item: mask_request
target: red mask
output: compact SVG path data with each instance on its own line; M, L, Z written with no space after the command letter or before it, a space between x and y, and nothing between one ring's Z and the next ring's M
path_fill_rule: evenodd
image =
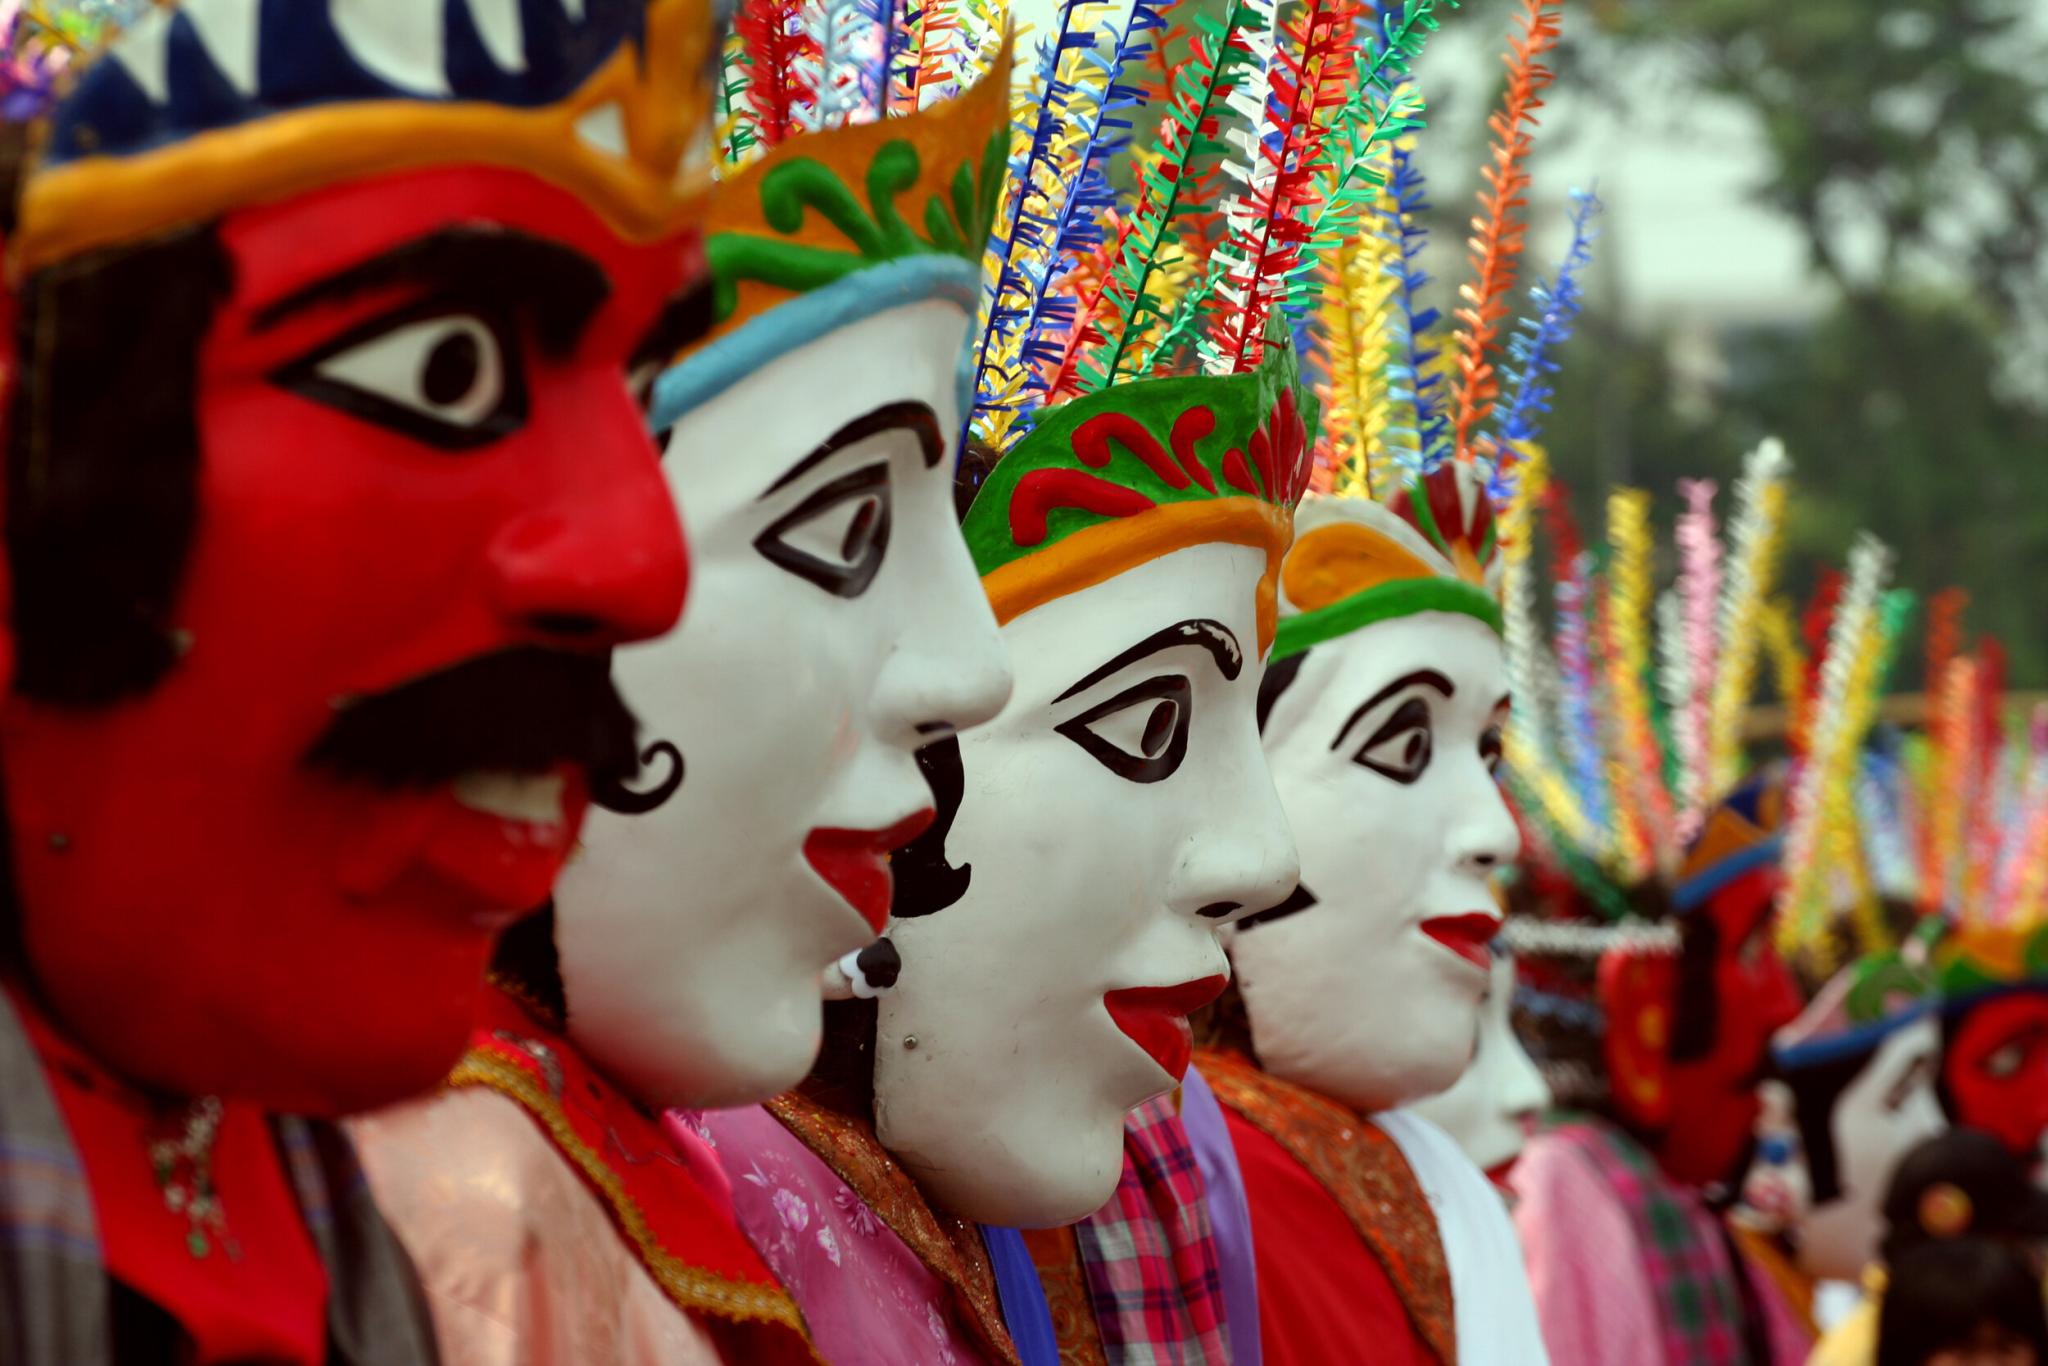
M1750 1138L1758 1107L1754 1089L1768 1053L1771 1034L1796 1019L1802 1006L1797 984L1771 941L1770 912L1782 878L1774 865L1757 868L1724 884L1686 914L1711 917L1713 952L1711 965L1681 963L1680 977L1705 969L1710 972L1712 1029L1702 1048L1678 1048L1669 1068L1672 1099L1669 1128L1658 1152L1665 1168L1680 1181L1698 1185L1730 1179ZM1679 1010L1696 1010L1680 985ZM1702 951L1689 944L1688 954Z
M454 167L354 182L226 216L216 227L233 279L197 354L198 516L171 613L184 651L154 687L114 706L74 707L11 699L0 727L22 935L33 982L66 1026L117 1072L180 1094L230 1093L285 1110L327 1114L369 1107L431 1086L460 1053L497 929L544 898L572 845L588 795L581 767L516 718L541 700L515 668L498 673L499 692L444 704L416 729L521 782L405 768L402 738L383 734L399 787L348 776L379 765L307 761L338 715L367 721L380 694L521 646L602 674L606 648L667 630L680 613L687 575L683 541L628 374L641 359L666 359L675 296L700 265L694 237L628 244L578 199L522 172Z
M2048 989L2001 993L1967 1007L1950 1026L1943 1062L1943 1078L1958 1124L1990 1133L2025 1162L2040 1160L2044 1136L2048 1136Z

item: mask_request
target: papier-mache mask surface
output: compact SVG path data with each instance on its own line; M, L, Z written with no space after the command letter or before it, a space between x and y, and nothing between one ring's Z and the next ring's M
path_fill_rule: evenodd
M1678 870L1671 898L1682 945L1676 958L1639 959L1622 955L1603 965L1602 1000L1610 1016L1605 1054L1613 1076L1627 1081L1614 1093L1618 1110L1641 1128L1660 1132L1659 1157L1679 1179L1701 1185L1729 1178L1754 1119L1753 1083L1774 1031L1789 1025L1802 1008L1797 981L1773 946L1771 913L1781 885L1783 786L1766 775L1735 789L1709 812ZM1645 990L1645 969L1667 972L1658 989Z
M1318 497L1303 507L1282 577L1284 617L1264 691L1264 744L1302 856L1302 887L1284 908L1237 927L1230 950L1254 1048L1265 1069L1366 1111L1386 1108L1440 1092L1458 1079L1472 1057L1492 961L1488 945L1502 922L1488 879L1517 856L1520 838L1493 776L1508 704L1492 564L1498 536L1483 481L1473 466L1449 461L1382 504L1357 498Z
M1255 704L1262 659L1271 642L1277 574L1307 470L1306 424L1315 403L1298 389L1291 350L1276 342L1248 373L1135 380L1049 409L985 479L966 517L965 532L1018 673L1016 693L997 719L927 759L958 807L943 814L945 869L927 869L898 905L889 933L903 960L899 984L879 1002L873 1077L877 1134L939 1203L982 1221L1040 1227L1082 1218L1108 1199L1122 1169L1124 1114L1176 1084L1190 1062L1187 1016L1222 991L1227 967L1216 932L1237 916L1278 903L1296 883L1295 851L1256 739Z
M1329 281L1314 323L1327 419L1317 452L1330 492L1304 505L1283 576L1283 619L1261 702L1264 744L1302 853L1303 885L1284 908L1241 924L1229 945L1253 1050L1265 1070L1369 1112L1443 1092L1472 1059L1492 961L1488 945L1503 923L1489 880L1520 853L1518 830L1494 779L1509 705L1500 593L1504 565L1495 502L1530 483L1517 468L1534 454L1547 376L1572 328L1597 200L1575 193L1570 249L1550 283L1537 281L1512 345L1490 319L1507 315L1526 228L1517 196L1481 196L1472 272L1455 325L1420 307L1421 177L1405 143L1358 232L1320 245ZM1535 19L1511 50L1505 104L1493 118L1495 171L1524 186L1528 103L1551 77L1538 58L1557 34Z
M1791 1091L1810 1202L1795 1212L1790 1234L1803 1270L1822 1279L1854 1280L1877 1255L1885 1227L1882 1204L1897 1163L1911 1147L1949 1125L1939 1104L1940 1039L1931 978L1909 950L1870 955L1836 973L1796 1021L1778 1034L1772 1049L1772 1073Z
M673 624L686 592L685 548L629 376L678 344L679 296L697 273L702 184L684 154L709 118L712 18L692 0L331 0L294 4L191 0L150 10L66 85L26 172L9 252L22 347L8 424L7 536L19 667L0 730L23 960L28 978L64 1024L113 1068L152 1087L324 1114L366 1107L430 1086L460 1054L497 929L545 897L574 840L590 786L632 776L634 723L606 682L605 651Z
M666 433L666 473L690 528L695 586L690 616L676 633L616 655L614 677L647 728L645 758L664 770L641 791L601 800L557 897L554 932L571 1036L615 1076L652 1102L706 1107L763 1098L798 1082L819 1051L821 973L880 934L892 899L888 857L930 821L933 800L914 758L918 746L988 719L1009 695L1009 668L954 514L952 483L963 416L960 375L1005 142L1009 65L1006 57L960 97L880 122L797 132L719 184L706 230L714 283L714 329L656 382L652 422Z
M1991 1134L2022 1160L2038 1166L2048 1159L2048 925L1992 926L1959 929L1935 949L1941 1004L1943 1051L1940 1089L1944 1107L1955 1124Z
M1994 640L1960 651L1964 596L1953 590L1934 595L1929 603L1927 676L1930 705L1925 732L1886 738L1894 742L1865 756L1858 790L1874 884L1889 897L1909 901L1934 939L1930 962L1941 998L1942 1102L1955 1124L1991 1133L2024 1163L2039 1164L2048 1153L2048 856L2048 793L2032 776L2048 714L2037 707L2025 731L2009 726L2003 660Z
M1512 1026L1512 1010L1516 981L1514 957L1496 942L1487 995L1483 1003L1478 1041L1470 1063L1448 1091L1414 1102L1409 1108L1443 1128L1492 1180L1503 1184L1542 1111L1551 1105L1550 1092L1540 1072Z

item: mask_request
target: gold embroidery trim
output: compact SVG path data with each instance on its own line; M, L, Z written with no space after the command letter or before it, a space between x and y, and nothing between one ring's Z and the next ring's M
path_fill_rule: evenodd
M1274 1140L1326 1190L1385 1269L1416 1331L1443 1364L1457 1361L1452 1295L1447 1264L1427 1198L1397 1144L1369 1121L1326 1098L1258 1070L1238 1054L1205 1050L1199 1056L1200 1067L1217 1098ZM1400 1219L1401 1210L1424 1212L1421 1219Z
M799 1095L790 1092L766 1102L764 1107L861 1198L966 1308L966 1320L985 1349L1006 1366L1021 1366L1021 1359L1009 1335L995 1290L993 1272L984 1258L978 1261L947 1232L913 1180L862 1123ZM946 1215L974 1241L974 1250L980 1250L979 1233L969 1223ZM857 1165L852 1149L857 1148L874 1162Z
M606 1201L617 1224L659 1286L679 1307L736 1321L776 1324L794 1331L822 1364L800 1310L786 1291L736 1282L687 1265L660 1245L642 1212L604 1161L579 1137L557 1101L524 1069L483 1049L472 1048L450 1074L446 1084L452 1088L480 1085L501 1093L530 1112Z
M1049 1229L1024 1230L1023 1236L1043 1288L1056 1339L1061 1366L1108 1366L1073 1225Z

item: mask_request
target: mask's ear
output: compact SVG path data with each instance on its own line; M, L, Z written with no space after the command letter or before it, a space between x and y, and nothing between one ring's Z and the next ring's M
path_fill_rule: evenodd
M1607 1020L1603 1048L1611 1083L1613 1103L1619 1116L1634 1127L1654 1132L1669 1125L1672 1106L1669 1049L1677 984L1677 955L1616 948L1603 953L1597 970L1597 992Z

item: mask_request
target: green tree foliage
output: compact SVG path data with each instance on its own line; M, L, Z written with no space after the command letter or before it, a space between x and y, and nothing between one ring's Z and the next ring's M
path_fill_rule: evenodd
M1668 336L1624 334L1593 319L1571 353L1550 433L1552 448L1589 453L1580 467L1647 486L1668 500L1679 476L1734 473L1742 450L1765 432L1783 436L1799 470L1791 539L1805 561L1838 559L1853 529L1868 526L1898 549L1900 580L1923 593L1958 584L1971 592L1970 629L2003 639L2016 685L2048 686L2048 357L2042 347L2048 300L2048 17L2026 0L1595 0L1566 31L1577 36L1564 82L1616 91L1602 75L1648 57L1682 74L1654 108L1622 111L1667 120L1701 97L1732 101L1754 115L1768 153L1752 194L1797 229L1832 303L1806 324L1727 329L1716 340L1725 376L1706 395L1684 393L1672 369ZM1496 3L1479 0L1465 19L1483 22ZM1587 516L1597 513L1598 489L1582 491ZM1899 683L1918 682L1909 653Z

